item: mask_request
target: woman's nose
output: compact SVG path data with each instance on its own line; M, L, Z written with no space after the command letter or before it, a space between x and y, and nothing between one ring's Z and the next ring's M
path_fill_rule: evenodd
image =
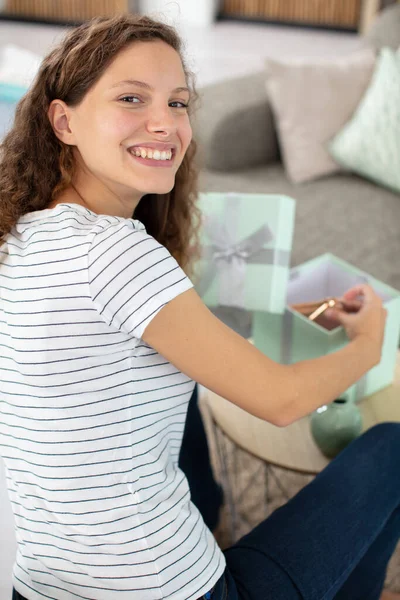
M161 133L165 135L169 135L176 130L176 125L175 121L174 116L170 107L169 106L157 107L153 106L149 113L147 125L149 130L154 133Z

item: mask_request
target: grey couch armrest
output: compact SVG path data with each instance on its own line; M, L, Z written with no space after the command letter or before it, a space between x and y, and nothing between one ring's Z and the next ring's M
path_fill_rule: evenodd
M398 3L384 9L377 17L365 37L366 42L372 45L376 50L380 50L383 47L389 47L395 50L400 46L400 6Z
M256 73L244 77L228 80L208 86L200 90L200 105L194 118L193 126L195 139L198 143L201 163L208 169L220 171L226 171L258 165L266 164L277 160L279 155L276 134L272 114L268 102L265 84L265 73Z

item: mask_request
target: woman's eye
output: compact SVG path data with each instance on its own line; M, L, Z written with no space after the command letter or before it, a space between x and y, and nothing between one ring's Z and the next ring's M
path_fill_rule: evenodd
M127 96L120 98L120 102L121 101L129 103L139 103L142 101L136 96Z
M173 101L172 103L171 101L169 105L174 108L188 108L188 104L180 101Z

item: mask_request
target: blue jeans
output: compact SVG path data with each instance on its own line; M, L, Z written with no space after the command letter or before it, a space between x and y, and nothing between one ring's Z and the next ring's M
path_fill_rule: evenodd
M188 406L188 410L179 458L179 466L187 478L191 494L191 499L200 512L207 527L212 531L218 526L219 513L223 503L223 496L221 488L214 478L211 466L208 444L204 426L198 404L198 388L196 384Z
M251 532L225 551L227 566L224 576L218 582L211 596L213 600L377 600L381 593L389 560L400 537L400 423L384 423L373 427L351 444L310 483L285 505L277 510Z

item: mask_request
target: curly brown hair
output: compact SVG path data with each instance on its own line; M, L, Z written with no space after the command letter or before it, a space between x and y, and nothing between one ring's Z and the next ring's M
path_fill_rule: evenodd
M75 167L72 148L58 139L54 133L48 117L48 109L53 99L59 99L71 106L77 106L100 77L117 54L133 42L162 40L176 50L180 56L193 101L197 98L192 75L186 68L182 55L182 43L175 29L168 25L143 16L124 14L109 18L97 17L68 32L64 39L43 61L34 83L17 106L13 126L0 145L0 244L24 213L45 209L71 184ZM176 176L173 190L165 195L149 194L141 199L133 215L145 225L147 232L168 249L182 267L189 273L191 260L197 255L199 215L195 202L197 197L197 171L194 161L197 144L192 140Z

